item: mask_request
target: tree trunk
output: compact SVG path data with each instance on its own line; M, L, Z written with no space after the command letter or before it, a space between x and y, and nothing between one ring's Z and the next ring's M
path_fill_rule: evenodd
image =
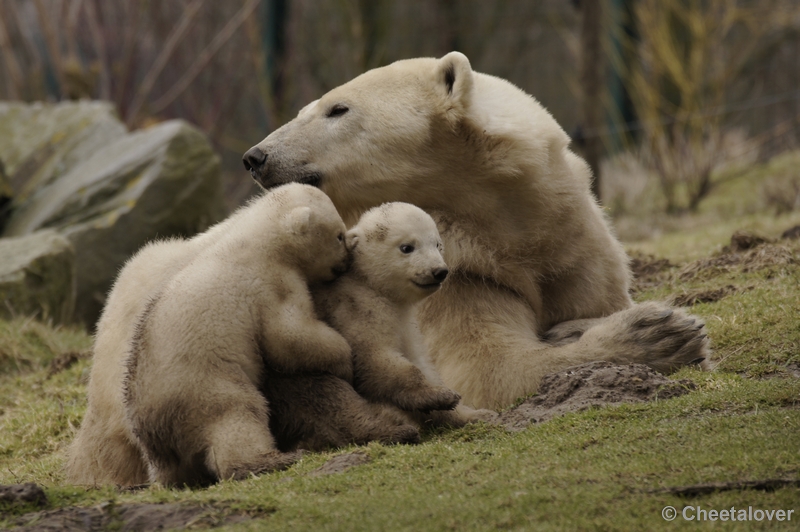
M582 119L584 134L584 145L583 150L584 156L593 173L592 191L598 200L600 200L600 160L603 148L600 132L604 115L601 100L603 76L603 57L601 48L602 0L582 0L580 4L582 12L581 35L581 66L580 79L583 96L582 101Z

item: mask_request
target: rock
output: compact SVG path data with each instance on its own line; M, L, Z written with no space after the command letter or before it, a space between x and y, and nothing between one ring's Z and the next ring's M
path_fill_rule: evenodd
M39 103L0 102L0 158L5 164L5 169L15 196L15 208L25 204L31 194L45 186L99 150L126 134L126 127L117 118L112 104L105 102L81 101L77 102L63 102L55 104Z
M679 381L671 380L643 364L616 365L606 362L593 362L576 366L544 376L540 387L539 394L500 415L500 423L512 431L522 430L531 423L541 422L571 412L581 411L591 407L671 398L683 395L696 387L688 380Z
M56 323L65 323L71 320L75 306L76 296L76 277L74 248L68 240L51 230L43 230L24 237L0 239L0 316L8 318L18 315L35 315L44 319L50 318Z
M105 295L120 267L136 250L153 238L177 235L189 236L206 229L225 215L220 179L219 160L203 134L183 121L174 120L124 136L109 144L32 194L27 202L11 215L3 236L25 235L42 228L54 228L71 241L76 251L77 286L76 319L91 326L98 318L105 300Z

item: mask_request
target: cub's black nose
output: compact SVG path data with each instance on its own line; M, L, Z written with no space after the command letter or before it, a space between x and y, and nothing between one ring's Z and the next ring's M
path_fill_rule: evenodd
M447 276L449 272L449 270L444 268L440 268L433 271L432 273L435 280L440 283L444 281Z
M259 170L263 166L267 159L267 154L261 151L258 147L254 146L245 153L243 157L243 162L245 167L248 171Z

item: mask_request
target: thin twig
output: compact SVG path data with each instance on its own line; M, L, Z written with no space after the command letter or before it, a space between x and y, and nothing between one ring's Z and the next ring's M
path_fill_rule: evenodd
M11 48L9 36L4 22L6 18L5 13L0 13L0 51L2 51L7 73L6 82L9 98L14 100L19 99L22 89L22 76L21 69L17 61L12 48Z
M52 68L59 86L59 95L64 96L65 86L63 71L63 64L57 27L53 26L47 9L44 5L43 0L34 0L34 3L50 57Z
M95 6L93 1L83 3L86 11L88 25L92 38L99 65L100 93L100 98L104 100L110 100L111 96L111 83L108 64L108 57L105 40L101 30Z
M212 41L201 53L184 75L161 97L152 104L151 108L153 113L158 113L171 104L176 98L182 94L207 65L220 48L227 42L260 2L260 0L249 0L231 19Z
M181 39L189 28L192 21L197 14L204 1L205 0L194 0L183 12L181 18L171 31L161 51L145 76L129 108L127 123L130 128L136 122L139 113L144 102L152 90L158 77L163 70L175 51Z

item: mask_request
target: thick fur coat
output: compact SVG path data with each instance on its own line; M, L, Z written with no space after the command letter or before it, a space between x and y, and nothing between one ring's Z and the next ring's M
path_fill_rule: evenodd
M447 386L460 393L465 404L483 408L506 407L519 397L535 392L543 375L583 362L605 360L620 363L643 363L663 372L704 361L710 354L703 324L679 310L655 303L635 305L629 295L630 274L627 256L589 190L591 175L586 163L568 149L569 138L536 100L502 79L473 71L466 56L454 51L440 59L426 58L400 61L368 72L322 96L246 153L243 161L256 180L267 188L291 181L317 185L330 196L348 226L355 224L362 213L385 202L402 201L419 206L434 217L444 242L444 257L452 272L444 288L423 302L418 319L435 365Z

